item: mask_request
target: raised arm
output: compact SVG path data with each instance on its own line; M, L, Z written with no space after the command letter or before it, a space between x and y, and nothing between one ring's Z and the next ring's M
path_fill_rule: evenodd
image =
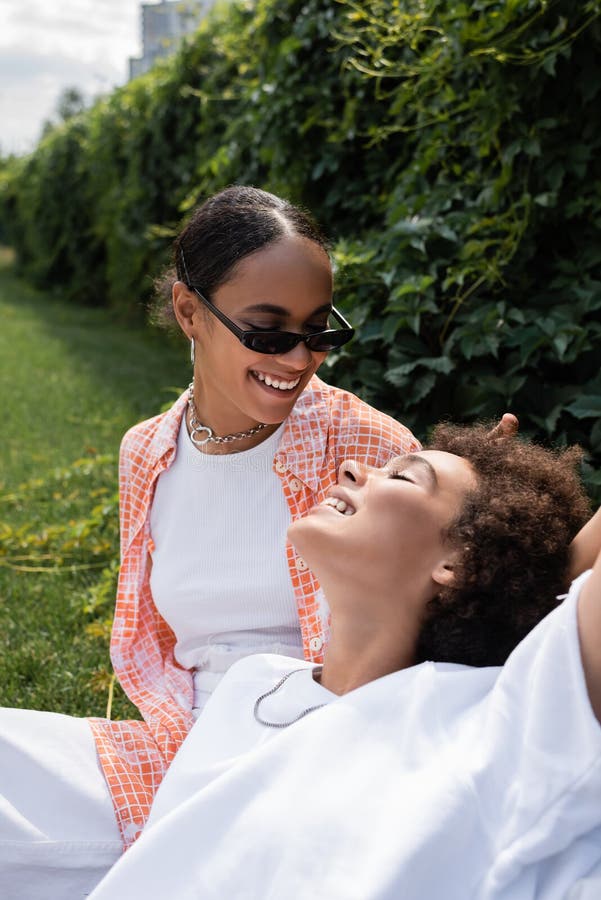
M572 542L569 575L570 582L580 574L593 566L601 549L601 507L578 533Z
M591 703L597 719L601 722L601 549L597 543L598 554L593 566L593 572L582 588L578 609L578 625L581 651L587 687ZM597 527L601 522L598 512L589 525L597 520Z

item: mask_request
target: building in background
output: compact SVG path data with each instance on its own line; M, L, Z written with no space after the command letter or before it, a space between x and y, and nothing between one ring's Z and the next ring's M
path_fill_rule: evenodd
M129 59L129 79L134 78L148 71L154 64L158 58L171 55L177 48L184 37L195 31L199 24L214 4L215 0L165 0L161 3L141 3L142 19L142 57Z

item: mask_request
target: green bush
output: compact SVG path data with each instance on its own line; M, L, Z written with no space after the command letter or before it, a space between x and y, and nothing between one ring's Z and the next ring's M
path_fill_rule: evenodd
M440 418L496 416L504 407L518 411L526 429L538 437L582 442L601 461L601 378L599 374L601 319L601 252L597 237L601 213L601 139L596 116L601 90L599 2L583 4L577 14L570 3L414 3L394 4L381 0L365 5L342 0L351 15L338 40L350 50L347 63L373 82L388 119L365 135L377 146L402 133L409 158L390 185L383 200L383 226L337 246L346 300L365 323L354 346L336 362L336 379L404 417L420 433ZM589 483L601 488L601 479L589 473Z
M140 315L176 225L199 199L231 182L255 183L307 204L335 238L339 302L361 329L356 341L329 361L329 377L403 419L421 435L439 418L495 417L506 407L519 413L525 431L544 440L581 442L601 467L601 379L599 373L601 314L601 255L597 237L601 213L601 135L597 126L601 86L601 0L573 3L568 0L402 0L261 0L228 4L209 19L178 55L50 133L30 157L8 167L0 193L0 227L11 235L21 266L39 284L62 287L76 302L105 303L124 315ZM587 473L592 491L601 494L601 477Z

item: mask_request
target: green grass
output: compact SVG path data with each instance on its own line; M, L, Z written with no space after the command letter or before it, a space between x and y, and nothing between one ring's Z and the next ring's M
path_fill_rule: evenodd
M9 251L0 251L0 412L1 416L0 467L0 704L57 711L77 715L105 715L111 671L108 656L108 623L113 603L117 548L116 465L120 437L131 424L155 413L176 394L171 385L185 386L189 374L185 349L174 346L163 336L119 324L106 311L70 306L56 297L36 292L13 275ZM115 719L135 713L118 689L111 708Z

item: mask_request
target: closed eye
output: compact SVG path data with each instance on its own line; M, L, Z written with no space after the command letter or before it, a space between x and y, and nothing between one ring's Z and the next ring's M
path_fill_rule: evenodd
M397 477L419 486L424 487L432 491L438 488L438 482L436 472L431 463L422 456L417 454L409 454L394 459L389 462L387 469L393 477Z
M414 479L407 476L405 472L392 471L389 476L392 479L399 480L403 480L414 484L416 483Z

